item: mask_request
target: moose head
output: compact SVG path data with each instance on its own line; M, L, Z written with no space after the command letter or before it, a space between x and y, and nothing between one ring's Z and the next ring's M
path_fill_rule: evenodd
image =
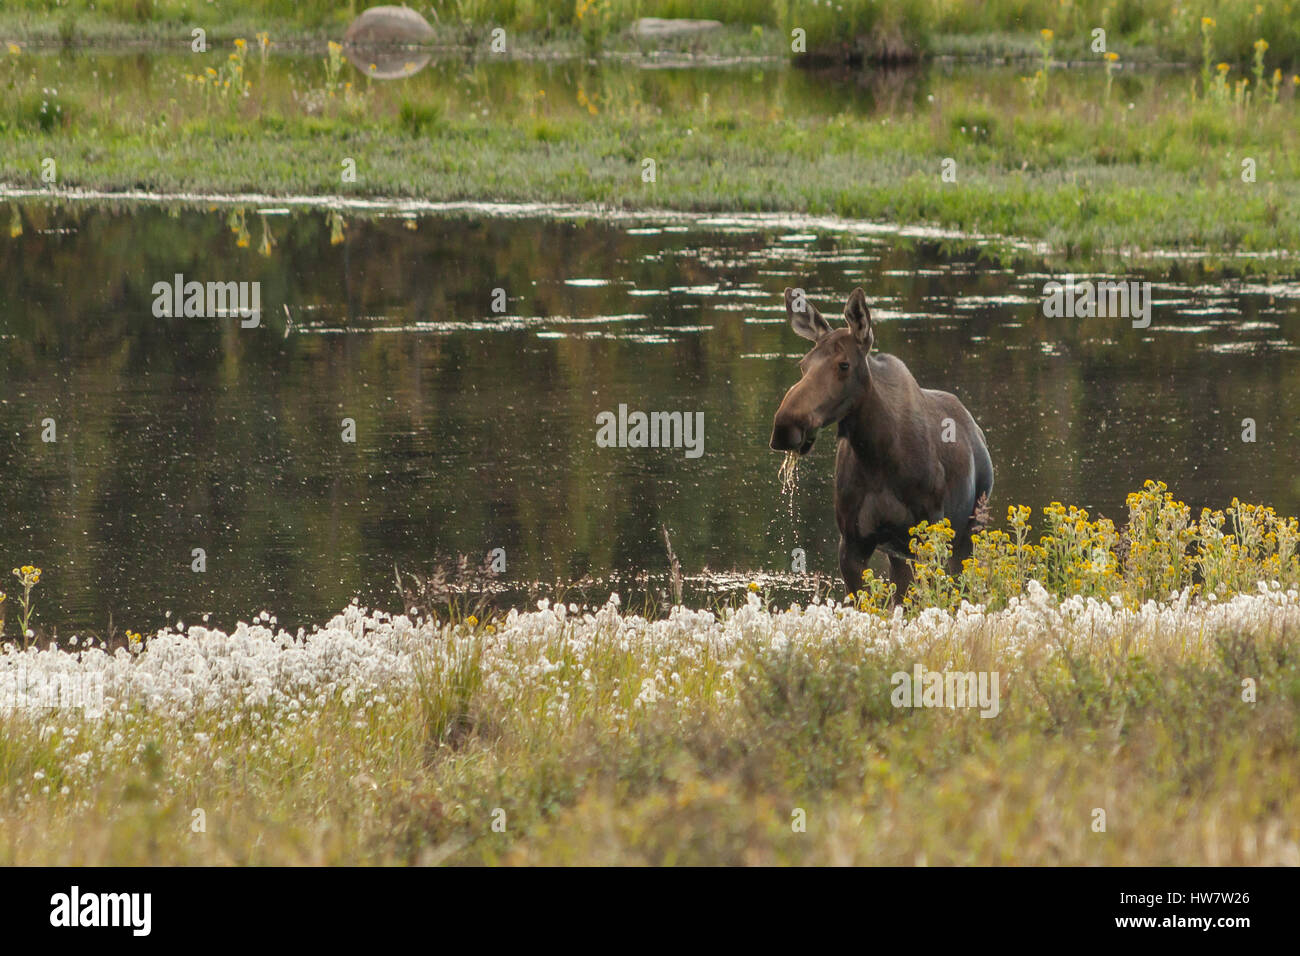
M800 362L802 378L787 391L776 413L770 447L779 451L794 451L803 456L811 449L818 429L843 420L871 388L869 354L874 342L874 330L864 291L860 286L851 292L843 309L846 327L834 330L801 290L785 288L786 311L795 332L815 344Z

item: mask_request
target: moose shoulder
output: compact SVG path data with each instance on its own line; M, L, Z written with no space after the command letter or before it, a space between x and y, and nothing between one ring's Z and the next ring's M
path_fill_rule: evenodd
M863 290L855 287L843 309L847 327L834 330L800 290L785 289L785 304L794 331L815 344L800 362L802 378L787 391L776 413L770 445L774 450L808 454L821 427L838 425L835 483L835 511L840 534L839 561L846 586L851 593L861 586L863 573L876 547L888 553L897 601L902 599L913 578L908 557L909 529L922 521L949 519L955 532L950 569L955 572L971 550L971 536L993 487L993 469L983 433L963 404L949 392L921 388L902 361L890 354L873 354L874 328Z

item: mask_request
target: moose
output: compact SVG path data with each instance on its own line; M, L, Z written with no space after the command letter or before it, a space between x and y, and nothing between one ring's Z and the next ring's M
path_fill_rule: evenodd
M993 467L982 430L958 398L948 392L921 388L900 358L872 351L876 335L863 288L857 287L850 293L843 312L847 327L834 330L801 290L785 288L785 306L794 331L815 344L800 361L801 379L786 392L775 415L770 448L804 456L812 449L818 429L835 423L838 433L835 475L835 514L840 533L839 566L849 594L860 589L869 560L877 547L888 555L896 601L901 601L912 581L909 546L910 529L924 520L934 524L947 517L955 532L949 571L955 574L971 551L971 535L986 520L987 502L993 486Z

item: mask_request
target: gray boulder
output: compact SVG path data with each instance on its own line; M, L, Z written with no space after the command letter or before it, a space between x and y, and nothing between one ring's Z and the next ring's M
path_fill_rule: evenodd
M416 11L404 6L385 5L368 8L349 25L344 38L344 45L362 47L418 44L429 41L434 35L433 27Z

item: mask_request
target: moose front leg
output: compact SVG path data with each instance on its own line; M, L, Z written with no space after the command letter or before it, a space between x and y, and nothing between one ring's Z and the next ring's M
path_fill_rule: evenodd
M969 517L960 528L955 539L952 554L948 563L948 573L955 578L961 574L965 560L971 557L973 550L973 536L990 525L990 517L987 493L982 493L977 498Z
M890 558L891 580L895 587L894 600L895 605L901 605L913 580L913 569L911 563L908 559L891 554Z
M841 571L848 593L852 594L860 590L863 584L863 574L875 549L875 543L869 540L851 539L841 534L839 548L839 559Z
M970 530L966 530L963 534L958 535L954 543L952 553L947 564L947 570L949 575L955 578L961 574L965 560L971 557L973 550Z

